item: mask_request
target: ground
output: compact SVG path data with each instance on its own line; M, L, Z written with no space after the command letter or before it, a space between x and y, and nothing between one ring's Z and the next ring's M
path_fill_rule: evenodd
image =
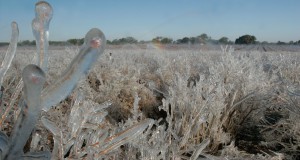
M75 129L73 124L77 123L82 124L76 134L78 142L66 152L65 157L81 158L94 151L89 147L90 140L87 134L100 134L100 130L108 131L109 136L121 131L147 118L155 119L155 123L141 135L102 157L110 158L123 159L125 154L128 159L149 159L154 157L164 159L176 158L187 159L197 156L198 150L200 157L239 159L243 158L254 159L300 159L299 104L299 60L300 46L261 45L233 46L207 45L169 45L158 48L150 44L147 45L135 45L109 46L90 71L80 82L75 90L66 100L43 115L56 124L61 130L63 140L61 145L66 147L68 142L72 137L71 132ZM14 123L15 115L18 108L21 92L17 94L16 99L12 99L16 92L22 70L27 64L34 63L35 47L19 47L15 58L3 84L2 108L1 112L2 116L8 105L15 105L7 118L3 118L2 130L9 135ZM49 70L46 85L51 85L60 76L79 50L78 46L51 46L49 50ZM25 150L53 150L53 134L45 129L44 125L39 122ZM104 121L97 121L90 115L83 114L90 109L109 101L112 104L100 112L106 114ZM34 147L32 139L36 138L37 133L42 136L38 144ZM4 55L7 47L0 47L0 56ZM92 124L98 125L98 129L85 127ZM87 119L74 118L74 113Z

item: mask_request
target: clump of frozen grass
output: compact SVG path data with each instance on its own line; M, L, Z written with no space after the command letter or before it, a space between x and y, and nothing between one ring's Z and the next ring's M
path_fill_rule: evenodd
M126 128L122 131L111 136L108 130L109 128L105 127L105 118L107 113L104 109L110 106L109 102L100 105L95 103L91 101L86 101L80 102L80 98L79 96L71 110L71 114L69 118L68 126L70 132L64 132L56 126L55 122L52 122L45 117L42 118L42 122L46 128L52 132L54 136L54 148L52 154L52 158L63 159L67 154L69 158L70 157L77 158L100 159L106 157L105 155L109 153L125 143L126 143L132 140L138 135L142 133L147 127L153 123L153 120L147 119L139 123L135 124L130 127Z
M211 157L210 154L229 158L235 156L221 150L232 143L241 148L244 140L239 137L254 133L245 133L244 126L256 125L259 129L261 125L261 119L267 114L267 110L274 107L273 99L278 98L277 91L281 92L284 87L282 83L281 68L281 62L276 60L278 54L266 53L270 61L263 62L262 52L254 51L236 52L230 47L222 52L201 53L195 50L186 51L182 50L178 51L170 51L164 50L160 52L151 52L151 55L143 49L130 51L124 56L123 51L117 49L108 51L113 53L114 57L114 63L96 67L95 72L100 74L104 84L98 86L102 92L105 88L110 87L110 92L109 97L117 101L127 102L134 104L134 93L138 92L141 99L139 102L140 108L146 116L153 116L145 113L147 101L142 96L154 97L158 99L163 98L162 103L158 103L152 107L157 108L168 113L166 117L162 117L154 126L157 126L150 132L150 136L141 136L139 140L126 145L122 154L127 155L131 155L131 158L143 158L150 159L154 157L159 157L162 159L175 158L179 158L189 159L192 155L196 155L201 147L196 145L209 143L200 155ZM262 147L254 152L260 154L259 158L276 156L273 153L265 152ZM187 85L189 78L195 74L200 76L195 80L195 85ZM108 99L104 93L96 92L98 94L97 99ZM274 67L264 70L265 63L280 67ZM240 154L240 157L248 158L252 155L246 154ZM131 98L126 99L121 96L114 98L114 95L124 95ZM98 68L105 67L107 71L103 72ZM264 139L259 139L259 143L265 143ZM147 89L153 94L145 94Z

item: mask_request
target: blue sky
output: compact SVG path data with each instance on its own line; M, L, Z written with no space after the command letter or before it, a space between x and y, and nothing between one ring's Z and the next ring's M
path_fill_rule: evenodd
M89 29L96 27L101 29L109 40L130 36L137 38L139 40L150 40L157 36L162 36L177 39L185 37L197 36L205 32L214 39L218 39L225 36L233 40L245 34L250 34L256 36L257 40L262 41L276 42L279 40L286 42L300 40L300 0L146 0L52 0L48 0L54 10L54 14L50 26L50 40L66 40L72 38L82 38ZM0 0L0 42L9 41L11 32L10 25L11 21L15 21L19 24L20 36L19 40L33 40L31 26L31 22L35 15L34 10L35 3L39 0Z

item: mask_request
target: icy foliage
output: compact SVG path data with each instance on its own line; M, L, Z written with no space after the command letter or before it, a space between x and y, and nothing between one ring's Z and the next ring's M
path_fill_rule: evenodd
M131 143L119 154L131 159L168 159L177 158L188 159L197 155L216 158L206 153L213 153L218 156L230 158L235 155L222 151L222 146L226 147L234 140L239 148L250 144L242 138L248 134L260 137L268 137L264 131L264 127L270 128L267 124L261 125L265 119L271 119L267 115L271 109L276 111L281 104L285 111L289 105L278 102L279 97L286 96L287 88L287 79L283 81L283 77L296 77L299 73L295 68L299 68L299 64L284 63L299 58L295 53L284 52L285 58L279 52L237 51L230 47L223 47L223 50L217 51L179 50L174 51L170 50L146 50L142 49L128 50L111 49L106 52L113 54L114 63L106 62L107 58L103 56L93 71L98 74L99 85L93 83L91 75L89 81L90 85L94 90L95 100L100 102L106 99L114 99L114 106L121 105L123 110L118 109L108 111L112 114L127 115L126 109L130 110L132 118L136 117L135 108L137 102L140 108L138 112L142 111L144 115L158 120L148 136L141 136L138 140ZM250 128L246 132L244 127L252 126L262 130L261 135ZM236 158L248 158L252 156L239 154ZM125 126L132 123L124 116ZM159 110L167 113L166 117L159 115ZM294 73L281 71L293 69ZM273 154L263 154L267 157L272 157ZM253 157L264 159L262 155ZM273 66L266 70L264 66ZM138 93L139 99L137 100L135 93ZM207 146L202 151L202 146ZM156 100L162 97L162 101ZM286 114L282 112L278 114ZM258 151L254 152L263 153Z
M72 91L75 87L81 77L87 73L90 68L97 59L103 52L106 44L106 40L104 34L98 29L94 28L87 33L85 37L85 41L78 54L71 63L61 75L60 78L56 80L53 84L45 88L42 93L42 102L43 110L48 111L50 107L55 105L66 98Z
M43 86L45 82L45 75L43 71L39 67L35 65L29 65L23 69L22 77L24 84L24 95L25 103L14 126L14 128L10 136L9 141L10 141L9 146L8 152L4 152L2 156L3 159L20 159L24 156L23 149L26 143L29 138L34 127L41 112L42 107L41 106L41 102L40 97Z
M109 107L110 103L105 103L101 105L98 105L92 102L87 101L82 104L75 103L72 109L69 121L69 129L72 131L68 133L62 133L60 129L52 122L46 118L42 116L42 122L47 129L53 133L54 137L54 148L52 154L52 158L59 159L63 159L68 153L77 158L100 159L106 154L114 150L120 146L133 140L140 134L150 125L153 123L153 120L147 119L128 128L124 129L124 131L115 134L111 136L108 136L108 128L104 127L103 122L105 117L108 113L103 109Z
M18 26L16 22L13 22L11 23L12 31L11 39L9 47L6 52L5 56L0 67L0 86L2 86L3 80L5 75L11 64L13 59L15 56L17 46L19 35L19 31ZM1 94L3 93L0 93Z
M49 36L49 28L50 22L52 18L53 12L53 10L50 4L44 1L40 1L36 3L35 8L35 17L32 22L32 30L36 40L37 52L37 65L39 65L46 73L48 70L48 48L49 44L48 40Z
M52 8L47 2L39 1L36 5L36 18L32 21L33 32L36 38L38 55L39 66L31 64L26 66L22 73L23 84L20 80L12 97L10 105L2 116L1 125L7 117L9 112L12 108L24 83L23 92L23 96L20 100L19 105L20 110L16 109L14 126L9 137L4 132L0 131L0 159L6 160L17 159L63 159L70 154L75 157L80 158L86 157L89 159L97 159L134 139L154 122L150 119L146 119L124 130L113 135L109 135L107 129L99 130L99 128L107 114L104 109L110 106L110 103L104 103L100 106L91 101L85 101L82 106L76 101L75 106L70 117L69 123L71 131L71 135L64 133L62 129L44 115L41 119L42 124L53 134L54 143L52 151L46 149L42 151L38 150L39 144L43 139L38 132L32 134L43 108L47 112L50 107L56 105L67 97L73 90L81 77L85 75L93 64L105 49L106 41L104 34L99 29L95 28L91 29L85 36L85 41L78 54L63 73L53 84L49 84L45 89L43 89L46 78L45 74L43 70L47 70L48 56L48 35L49 23L52 17ZM12 24L12 40L1 67L1 84L15 54L18 37L18 26L14 21ZM32 138L30 148L31 151L24 153L25 146L31 135ZM86 145L86 150L82 150L82 145Z

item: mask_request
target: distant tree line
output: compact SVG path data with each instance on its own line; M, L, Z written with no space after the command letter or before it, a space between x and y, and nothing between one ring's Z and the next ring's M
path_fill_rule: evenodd
M7 42L0 42L0 48L2 46L6 46L10 44Z
M111 41L110 42L108 39L107 44L117 45L124 44L134 44L138 43L138 40L134 39L136 38L130 37L124 37L126 38L116 39L115 39Z
M214 43L218 43L217 40L214 40L210 38L212 37L208 37L208 35L204 33L196 37L184 37L180 39L174 40L172 38L162 37L159 36L153 39L152 38L152 43L170 44L199 44Z
M34 46L36 45L36 41L35 40L29 41L30 40L26 40L18 42L18 46ZM49 41L49 45L62 46L68 44L68 42L62 41ZM7 44L9 44L8 42Z
M244 35L240 37L235 40L235 44L255 44L256 42L256 37L251 35Z
M71 39L67 40L67 43L74 45L82 45L84 42L84 38L80 38L82 39Z
M228 37L222 37L219 39L213 39L206 34L204 33L200 35L195 37L185 37L175 40L171 38L167 37L158 36L154 38L150 41L142 41L144 40L139 41L133 37L128 37L117 39L111 40L107 40L107 44L113 45L132 44L154 43L167 44L268 44L287 45L300 45L300 39L299 41L295 41L285 42L279 41L274 43L270 43L266 41L261 42L257 41L256 37L252 35L248 35L248 34L238 37L234 42L230 41ZM81 45L85 42L83 38L79 39L73 39L69 39L66 41L49 41L50 46L51 45L58 45L56 46L62 45L60 46L67 45ZM32 41L26 40L22 41L21 41L17 44L20 46L31 46L36 45L36 44L35 40ZM4 42L0 42L0 47L8 45L10 43Z
M133 44L140 43L138 44L153 42L151 43L170 44L277 44L281 45L285 44L294 45L300 45L300 40L295 42L293 41L287 42L289 43L279 41L276 43L270 43L266 41L261 42L257 41L256 37L252 35L247 34L239 37L234 41L229 40L229 38L224 36L219 39L213 39L206 34L204 33L200 35L195 37L184 37L180 39L174 40L172 38L166 37L158 36L154 38L150 41L138 41L134 38L132 37L128 37L119 39L115 39L111 41L107 41L108 44L116 45L123 44Z

